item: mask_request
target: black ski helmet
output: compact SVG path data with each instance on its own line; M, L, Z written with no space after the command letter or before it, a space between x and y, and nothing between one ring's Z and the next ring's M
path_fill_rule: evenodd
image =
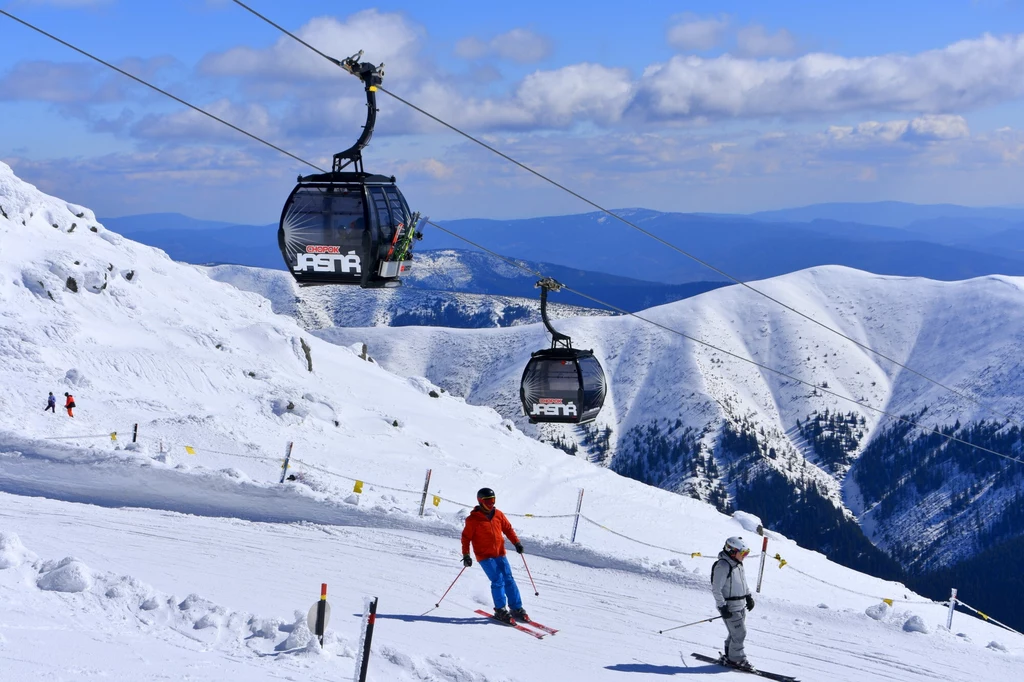
M477 493L477 499L479 500L489 498L495 498L495 494L494 490L488 487L485 487L480 489Z

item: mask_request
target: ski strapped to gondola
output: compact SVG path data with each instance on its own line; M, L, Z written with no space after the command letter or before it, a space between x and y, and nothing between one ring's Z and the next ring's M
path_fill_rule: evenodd
M493 614L478 608L475 613L490 619L502 625L513 628L530 635L538 639L543 639L546 635L536 631L514 621L508 622L495 618Z
M692 656L697 659L709 663L719 665L727 669L745 673L762 677L780 682L799 682L795 677L769 672L758 669L745 670L741 668L734 667L722 662L721 658L716 658L692 652ZM684 663L686 657L683 655Z

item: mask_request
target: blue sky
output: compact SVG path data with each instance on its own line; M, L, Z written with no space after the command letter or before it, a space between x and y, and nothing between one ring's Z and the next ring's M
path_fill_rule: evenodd
M954 0L890 2L590 2L582 12L578 3L351 2L251 0L250 5L338 58L364 48L368 59L387 63L384 86L606 206L688 211L745 212L829 201L894 200L992 205L1020 204L1024 175L1024 6L1012 0ZM0 15L0 159L43 190L93 208L102 216L169 211L233 222L274 222L297 174L309 170L102 67ZM0 0L0 7L322 166L356 138L364 111L361 84L228 0ZM364 154L367 170L396 175L411 204L435 218L516 217L583 212L588 208L382 94L376 135Z

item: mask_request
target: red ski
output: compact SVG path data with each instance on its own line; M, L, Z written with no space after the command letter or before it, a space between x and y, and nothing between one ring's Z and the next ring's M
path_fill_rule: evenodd
M555 629L539 623L531 619L529 620L524 620L520 619L517 623L522 623L531 626L544 632L548 634L555 635L559 630Z
M494 621L503 625L517 629L538 639L542 639L546 636L514 621L507 623L494 617L493 613L489 613L478 608L475 613L486 617Z

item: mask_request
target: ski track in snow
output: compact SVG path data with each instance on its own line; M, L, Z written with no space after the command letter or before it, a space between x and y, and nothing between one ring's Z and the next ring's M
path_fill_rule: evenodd
M707 581L711 558L727 535L749 534L757 519L724 516L705 504L631 481L529 438L492 409L472 406L419 377L400 377L358 357L357 337L340 347L309 335L256 296L210 280L199 268L173 263L162 253L107 232L86 209L43 195L0 168L0 307L0 626L0 679L222 680L351 679L363 597L381 597L369 679L465 682L664 679L665 674L740 674L679 665L679 651L717 651L725 632L716 622L659 636L657 630L714 613ZM1019 674L1024 641L958 612L950 634L943 605L899 603L876 620L864 614L879 600L821 584L769 562L757 609L751 613L748 651L756 664L809 681L1007 678ZM426 468L434 470L430 493L468 503L483 484L499 489L499 507L514 515L540 595L535 597L519 556L509 557L530 613L561 632L537 641L474 617L472 611L491 607L488 585L479 568L468 569L438 609L432 607L461 569L458 541L464 509L445 501L419 518L419 493ZM448 370L463 385L498 396L502 377L473 377L463 368L465 340L511 374L522 370L518 349L547 345L543 330L529 326L511 332L406 332L425 375ZM780 552L795 568L863 594L921 600L903 587L842 568L772 532L769 553ZM671 352L675 341L638 338L636 344L600 349L614 366L638 371L610 400L609 414L630 415L634 391L657 384L649 356ZM304 616L326 581L334 608L324 650L311 641ZM586 488L584 514L620 533L677 552L645 547L581 521L576 544L568 541L572 519L541 517L572 513L579 488ZM626 338L637 331L628 320L574 320L566 327L584 337L601 327ZM76 418L41 412L47 390L76 394ZM281 456L288 441L296 442L292 469L301 481L278 484ZM912 615L921 617L928 632L903 631ZM309 344L314 371L308 372L300 340ZM126 442L133 423L141 425L139 443ZM363 494L355 495L350 477L366 481ZM384 340L370 348L395 359ZM743 400L765 400L763 390ZM671 319L671 307L653 313Z

